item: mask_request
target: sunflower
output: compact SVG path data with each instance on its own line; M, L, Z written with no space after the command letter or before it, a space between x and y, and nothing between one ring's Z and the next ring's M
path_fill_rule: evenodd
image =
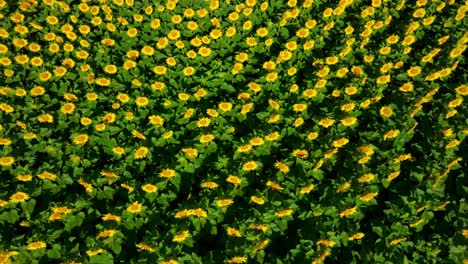
M156 250L152 247L146 244L142 243L138 243L137 245L136 243L136 247L140 249L144 250L151 253L154 253Z
M158 75L165 75L167 71L167 68L164 66L155 66L153 69L154 73Z
M35 242L30 243L27 245L27 249L31 251L40 249L45 248L46 248L47 244L45 242L41 241L37 241Z
M52 115L48 114L43 114L37 117L37 118L40 123L53 123L54 119Z
M199 140L201 144L202 143L203 144L208 143L215 139L214 135L210 134L205 134L201 136Z
M294 212L292 209L286 209L279 211L275 213L275 217L276 216L280 218L284 217L289 216Z
M17 203L24 202L30 199L29 195L27 193L21 192L16 192L16 193L10 196L10 199L9 197L10 202Z
M37 175L38 177L39 178L43 180L48 179L46 180L55 181L57 179L57 175L53 173L46 171L43 172Z
M193 159L197 157L198 155L198 150L193 148L184 148L183 147L182 152L184 152L186 157L190 159Z
M161 116L157 115L153 115L149 117L148 117L150 125L151 124L157 126L162 126L164 124L164 120Z
M362 201L367 202L368 202L373 199L378 195L378 192L370 192L370 193L363 195L361 195L359 199Z
M139 213L141 212L143 207L141 206L143 205L137 202L132 203L130 206L128 206L126 210L130 212L131 213L135 213L133 214Z
M98 78L95 80L96 84L98 84L100 86L106 87L110 85L111 83L111 81L109 79L105 78Z
M75 109L75 105L72 103L67 103L63 105L60 109L60 111L64 114L71 114L73 113Z
M244 163L242 167L243 170L246 171L252 171L257 169L258 167L257 163L254 161L251 161Z
M110 221L121 222L121 217L120 217L116 215L110 214L108 213L101 217L102 220L105 221Z
M295 149L292 154L293 156L298 158L300 159L304 159L308 157L308 151L306 150L299 149Z
M340 138L340 139L333 141L333 146L336 148L340 148L349 143L349 140L346 138Z
M220 199L222 200L218 200L216 203L218 207L226 207L234 203L235 202L231 199Z
M384 136L384 141L388 139L394 138L398 136L400 133L400 131L398 130L391 130L387 132Z
M101 238L105 238L112 237L115 235L116 230L114 229L107 229L109 230L104 230L99 233L97 237L97 239Z
M357 118L353 117L347 117L341 120L342 125L348 127L348 126L352 126L357 123Z
M5 167L10 166L15 162L15 158L10 156L3 156L5 157L0 157L0 166Z
M388 118L393 115L393 111L390 107L386 106L382 107L380 110L380 114L385 117Z
M152 56L154 53L154 48L153 48L150 46L145 46L141 49L141 53L148 56Z
M251 196L250 200L255 203L259 205L263 205L265 202L266 201L262 198L257 196Z
M175 235L174 236L172 240L173 242L180 243L184 241L188 238L190 234L188 230L185 230Z
M339 213L339 214L341 218L354 215L356 212L357 214L357 207L351 207L353 208L349 208L344 210Z
M146 97L137 97L135 101L136 105L140 107L142 107L148 105L149 101L150 100Z
M175 171L171 169L165 169L159 173L159 176L163 178L172 178L176 176L176 171Z
M135 152L135 159L142 159L146 157L147 157L149 150L147 147L142 147L138 148Z
M107 65L103 68L104 72L105 72L109 74L113 74L117 73L117 68L118 70L117 66L116 66L112 64L108 65Z
M368 174L365 174L359 178L358 177L358 182L361 183L366 183L370 182L375 179L375 175L371 173L366 173Z
M44 71L46 72L41 72L39 75L39 79L44 82L44 81L48 81L52 76L52 74L48 71Z
M357 233L349 237L349 239L350 241L362 239L365 235L364 233L360 232L358 233Z
M125 149L121 147L114 147L113 149L112 147L112 152L117 155L120 156L124 154L125 154Z
M329 118L325 118L319 121L319 123L320 126L327 128L331 126L335 123L335 120Z
M22 182L28 182L32 180L32 175L28 174L26 175L18 175L17 174L16 179Z
M208 127L210 125L211 121L209 118L200 118L197 122L197 127Z
M88 141L89 137L87 134L82 134L75 136L73 139L74 144L79 145L83 145Z
M459 140L453 139L455 140L450 141L446 146L445 148L448 149L453 148L457 146L461 143Z
M226 181L236 186L240 185L242 181L241 178L238 177L233 175L229 175L226 179Z
M310 132L307 136L307 140L311 141L317 138L318 138L319 134L318 132Z
M421 72L421 67L417 66L415 66L411 67L411 68L407 70L407 75L410 77L414 77L418 76Z

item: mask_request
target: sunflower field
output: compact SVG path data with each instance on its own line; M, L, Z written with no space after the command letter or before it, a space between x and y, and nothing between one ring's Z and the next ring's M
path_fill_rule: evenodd
M0 263L84 263L95 264L126 263L176 264L181 263L287 263L468 263L468 219L467 142L468 126L466 97L468 93L465 53L468 43L468 1L456 0L151 0L0 0L0 257Z

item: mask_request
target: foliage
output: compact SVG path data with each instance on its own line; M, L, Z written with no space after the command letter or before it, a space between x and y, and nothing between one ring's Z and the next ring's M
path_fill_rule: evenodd
M386 1L252 0L199 1L171 0L159 6L152 1L117 0L83 1L30 0L12 1L0 0L0 99L0 173L0 263L322 263L467 263L467 208L466 165L467 106L463 99L468 93L464 53L467 46L466 20L467 2L451 0Z

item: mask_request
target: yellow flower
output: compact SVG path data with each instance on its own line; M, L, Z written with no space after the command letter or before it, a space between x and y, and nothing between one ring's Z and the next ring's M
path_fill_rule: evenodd
M275 213L275 216L282 218L283 217L290 216L294 211L291 209L286 209Z
M151 253L154 253L156 250L152 247L146 244L142 243L138 243L137 245L136 243L136 247L143 250L147 251Z
M235 185L236 186L240 185L241 181L241 179L239 177L231 175L229 175L226 179L226 181Z
M192 159L196 158L198 155L198 150L193 148L184 148L183 147L182 152L184 152L187 158Z
M219 186L218 184L214 182L209 181L207 182L203 182L201 185L202 188L214 189L218 187Z
M18 175L17 174L16 179L23 182L28 182L32 180L32 175L28 174L24 175Z
M24 202L30 199L29 195L27 193L21 192L16 192L16 193L10 196L10 202L17 203Z
M323 245L327 247L332 247L337 243L335 242L330 240L326 240L322 239L318 241L317 242L318 245Z
M244 163L243 167L241 168L245 171L251 171L256 170L258 166L256 162L254 161L251 161Z
M341 120L342 125L348 127L348 126L352 126L357 123L357 118L353 117L347 117Z
M247 263L247 257L245 257L235 256L228 260L228 263L232 263L237 264Z
M393 115L393 111L390 107L386 106L382 107L380 110L380 114L385 117L388 118Z
M319 133L317 132L312 132L307 135L307 139L310 141L316 139L319 135Z
M302 159L304 159L308 157L308 153L307 150L295 149L292 154L295 157Z
M453 139L455 140L450 141L446 146L447 149L453 148L457 146L461 143L459 140Z
M406 237L402 237L402 238L395 239L390 242L391 247L392 246L395 246L400 243L406 241L407 239Z
M97 239L101 238L105 238L112 237L115 235L115 229L111 229L107 230L104 230L99 233L97 237Z
M133 130L132 133L133 136L137 138L145 140L146 138L144 135L135 130Z
M250 200L255 203L261 205L262 205L266 202L265 201L263 198L256 196L251 196L251 199Z
M226 102L222 102L218 105L219 107L219 108L222 112L226 112L232 110L232 103Z
M88 142L89 136L86 134L82 134L75 136L73 139L74 144L78 145L82 145L86 144L87 140Z
M178 243L182 242L186 240L190 234L188 230L185 230L175 235L174 236L172 240L173 242L177 242Z
M360 232L358 233L357 233L353 235L350 237L349 238L350 241L362 239L365 235L364 233Z
M226 229L228 236L238 237L242 237L241 232L237 229L231 227L227 227L227 231Z
M385 140L397 137L400 133L400 131L398 130L391 130L387 132L384 136L384 140Z
M121 217L116 215L110 214L108 213L101 217L102 220L105 221L112 221L121 222Z
M194 74L195 72L195 68L190 66L189 67L185 67L183 70L183 74L186 76L190 76Z
M30 243L27 245L27 249L31 251L43 248L46 248L47 244L45 242L41 241L38 241Z
M377 196L378 194L378 192L370 192L370 193L363 195L361 195L359 199L365 202L367 202L371 200Z
M346 138L339 138L341 139L336 140L333 142L333 146L336 148L340 148L342 147L348 143L349 143L349 140Z
M209 118L200 118L197 122L197 127L208 127L210 125L211 121Z
M117 67L115 65L109 64L111 65L106 65L103 70L105 70L103 71L109 74L113 74L117 73Z
M294 104L293 106L293 110L296 112L300 112L305 110L307 109L307 105L305 104Z
M329 118L325 118L319 121L319 123L320 126L327 128L331 126L335 123L335 120Z
M411 68L407 70L407 73L409 77L413 77L417 76L422 72L421 67L417 66L415 66L411 67Z
M141 159L147 157L149 150L147 147L142 147L138 148L135 152L135 159Z
M308 186L301 188L299 193L301 194L301 195L310 193L313 189L314 191L315 185L313 184L309 184Z
M265 248L270 242L270 240L269 239L265 239L256 246L254 247L252 251L255 252L256 252Z
M142 186L141 189L146 192L149 193L153 193L157 191L158 190L157 186L150 184L146 184Z
M67 103L65 104L61 107L60 111L65 114L69 114L73 113L74 109L75 109L75 105L72 103Z
M204 134L206 135L202 135L199 140L201 144L202 143L203 144L211 142L215 138L214 135L210 134Z
M174 170L170 169L166 169L162 171L159 174L160 177L165 178L172 178L176 176L176 172Z
M96 250L87 250L86 253L88 256L94 256L99 254L103 252L103 250L102 249L98 249Z
M130 212L131 213L135 213L133 214L140 213L142 210L142 204L138 203L139 202L135 202L133 203L129 206L128 206L126 210Z
M367 173L369 174L365 174L359 178L358 177L358 182L361 183L366 183L372 181L375 177L375 175L371 173Z
M120 156L121 154L122 156L125 152L125 149L121 147L114 147L112 150L113 153Z
M339 214L341 218L354 215L356 212L357 214L357 207L351 207L353 208L349 208L344 210Z
M234 203L235 202L231 199L220 199L222 200L218 200L216 203L218 207L226 207Z
M275 165L273 165L281 171L281 172L286 174L287 173L290 171L289 167L285 164L279 161L276 161Z
M278 184L274 182L270 181L269 180L266 184L266 186L278 191L281 191L285 189Z

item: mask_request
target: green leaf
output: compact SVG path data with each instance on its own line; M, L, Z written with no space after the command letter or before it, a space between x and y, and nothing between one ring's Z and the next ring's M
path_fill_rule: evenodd
M32 199L30 201L21 203L21 207L26 214L28 215L32 214L33 211L36 204L36 200Z
M108 254L103 254L99 255L91 256L90 259L89 264L113 264L114 262L112 255Z
M64 230L68 232L69 232L76 227L78 227L82 225L84 218L85 220L85 215L83 212L79 212L77 215L73 215L67 218L68 219L65 225Z
M52 259L59 259L61 256L60 252L61 248L61 246L57 244L54 244L52 247L52 249L49 249L47 252L47 256Z

